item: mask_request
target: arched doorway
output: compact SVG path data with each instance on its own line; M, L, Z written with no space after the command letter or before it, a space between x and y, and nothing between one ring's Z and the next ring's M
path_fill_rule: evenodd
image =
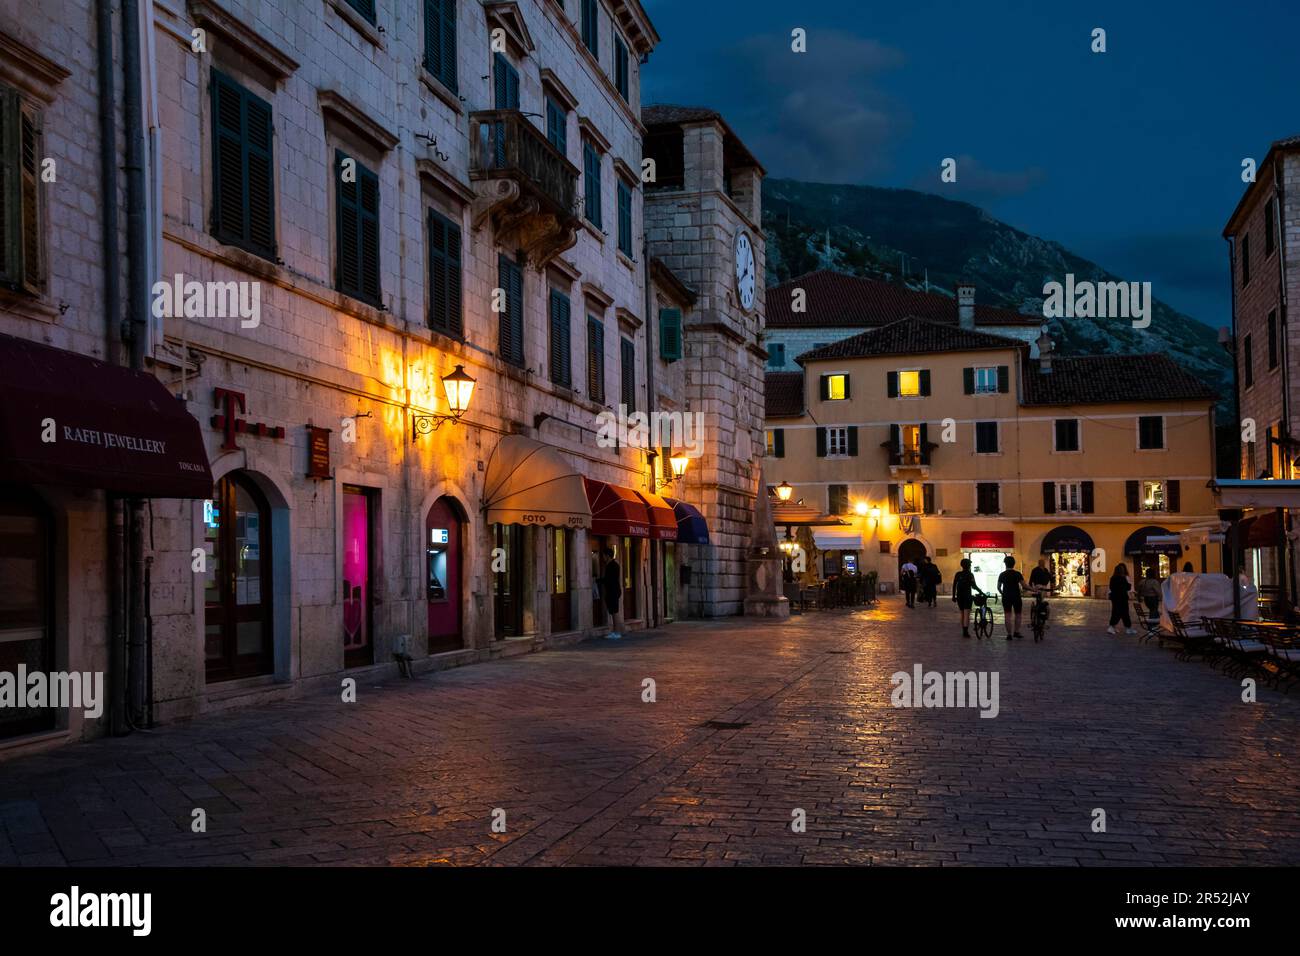
M52 584L53 523L47 507L33 492L24 488L0 486L0 664L0 672L16 673L20 664L29 672L49 673L55 666L52 611ZM49 730L55 726L56 711L52 708L7 706L0 709L0 739Z
M430 655L463 647L462 598L464 536L467 520L466 512L455 499L445 496L440 498L430 507L425 524L425 578L428 624L428 648Z
M264 494L247 474L235 471L217 481L210 508L205 508L205 546L208 553L205 577L205 660L207 681L214 682L273 672L271 508Z
M902 566L909 562L920 567L920 559L927 554L926 546L918 539L910 538L902 541L898 549L898 567L901 573Z

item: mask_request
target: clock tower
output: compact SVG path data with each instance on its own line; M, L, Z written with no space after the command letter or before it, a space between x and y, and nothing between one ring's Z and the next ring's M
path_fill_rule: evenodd
M714 617L743 613L751 587L747 567L754 538L762 459L764 410L764 238L761 227L761 186L764 170L718 112L703 107L649 106L642 111L646 132L644 156L653 161L654 180L645 184L645 225L650 254L661 261L696 297L683 326L683 398L689 410L702 412L705 431L704 452L687 473L685 494L703 512L710 529L710 545L691 568L691 605Z

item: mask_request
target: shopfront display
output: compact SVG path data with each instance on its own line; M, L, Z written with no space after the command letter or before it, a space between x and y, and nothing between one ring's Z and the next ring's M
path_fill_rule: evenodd
M29 489L0 485L0 654L0 671L16 675L20 666L25 666L27 673L46 673L53 669L55 659L52 620L52 521L44 503ZM54 728L56 713L52 708L20 706L0 707L0 739L48 730Z
M1039 552L1047 557L1057 597L1088 597L1093 595L1091 571L1095 545L1091 535L1076 526L1059 526L1046 533Z

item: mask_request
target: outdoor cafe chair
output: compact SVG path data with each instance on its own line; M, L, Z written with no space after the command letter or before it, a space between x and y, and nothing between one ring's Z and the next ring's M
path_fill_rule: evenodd
M1158 632L1157 639L1161 647L1166 640L1177 647L1176 657L1181 660L1187 660L1194 656L1199 656L1212 662L1221 655L1218 644L1205 628L1198 626L1189 627L1182 619L1178 612L1168 611L1173 633Z
M1263 666L1263 659L1269 652L1269 646L1254 637L1255 631L1248 623L1230 619L1204 617L1202 621L1218 643L1226 649L1225 671L1236 678L1251 674L1272 680L1274 675Z

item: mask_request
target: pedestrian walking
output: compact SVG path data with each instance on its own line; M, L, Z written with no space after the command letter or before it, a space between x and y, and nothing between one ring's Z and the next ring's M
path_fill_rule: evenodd
M605 636L611 640L619 640L622 636L623 619L620 610L622 591L622 577L621 568L612 549L606 548L604 552L606 562L602 575L602 599L611 619L611 631Z
M952 601L959 607L962 635L965 639L970 637L969 629L970 615L973 602L973 596L972 591L977 592L982 596L986 596L977 584L971 568L971 561L963 558L960 563L960 569L954 577Z
M1024 577L1015 567L1015 558L1009 555L1004 560L1005 570L998 576L997 587L1004 609L1004 622L1007 632L1007 641L1024 636L1019 631L1022 609L1022 589L1026 583Z
M1155 618L1158 614L1161 598L1161 585L1155 567L1148 567L1142 580L1138 582L1136 592L1147 608L1149 617Z
M1125 563L1119 563L1109 581L1109 593L1112 609L1109 626L1107 632L1113 635L1118 633L1115 625L1122 623L1126 629L1127 634L1135 634L1132 624L1128 605L1130 593L1132 589Z
M907 607L914 608L918 583L917 574L918 568L910 559L900 567L900 586L905 595Z
M922 588L923 598L931 608L937 607L937 589L942 577L937 565L927 556L922 559L922 564L919 570L919 576Z

